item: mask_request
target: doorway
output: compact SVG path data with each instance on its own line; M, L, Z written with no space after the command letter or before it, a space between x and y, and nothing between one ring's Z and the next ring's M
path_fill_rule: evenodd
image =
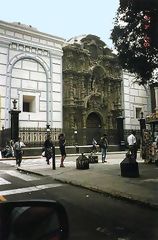
M87 118L86 126L87 132L86 134L87 144L92 144L92 140L94 137L97 142L101 141L100 140L101 135L102 123L100 115L94 112L93 112L89 114Z

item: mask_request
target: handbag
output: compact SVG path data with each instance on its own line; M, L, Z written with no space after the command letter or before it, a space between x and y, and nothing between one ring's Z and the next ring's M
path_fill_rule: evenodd
M45 151L43 151L42 154L43 157L45 157Z

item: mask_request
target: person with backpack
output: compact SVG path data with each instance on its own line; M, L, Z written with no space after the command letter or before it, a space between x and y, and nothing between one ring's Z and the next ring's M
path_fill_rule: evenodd
M101 138L100 141L100 145L102 156L102 163L107 162L105 159L106 159L107 149L108 145L107 136L105 133Z

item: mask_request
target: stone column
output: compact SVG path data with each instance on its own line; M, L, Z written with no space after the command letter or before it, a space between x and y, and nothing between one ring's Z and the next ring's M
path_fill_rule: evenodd
M153 88L155 89L155 106L156 104L155 110L158 115L158 87Z
M87 144L86 133L86 127L87 129L86 123L86 119L87 121L86 116L86 112L84 109L82 113L82 117L83 131L82 129L83 133L82 136L83 134L83 145L86 145Z
M13 105L13 109L8 112L11 114L11 138L12 140L17 141L19 136L19 113L22 112L18 110L16 106L17 102L14 98Z
M81 98L83 102L83 100L85 96L85 92L84 81L84 76L82 76L81 83Z
M108 126L108 129L112 129L112 116L113 116L111 112L111 108L112 110L111 105L111 83L109 79L108 86L108 99L107 97L108 102L107 106L107 110L108 124L106 125L109 125L105 127L107 128Z
M0 96L0 129L2 129L2 121L1 118L2 120L1 111L1 94Z
M74 95L73 82L73 76L70 76L69 79L69 89L70 87L69 94L69 103L70 105L74 105Z

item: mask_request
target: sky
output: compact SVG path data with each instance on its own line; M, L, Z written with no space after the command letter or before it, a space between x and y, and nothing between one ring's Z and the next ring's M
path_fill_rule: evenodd
M36 28L40 31L46 33L63 38L67 40L73 37L86 34L92 34L97 36L106 43L108 47L113 49L114 47L110 38L111 31L114 25L114 20L119 4L119 0L1 0L0 6L1 6L0 20L10 22L20 22L24 24L30 25Z

